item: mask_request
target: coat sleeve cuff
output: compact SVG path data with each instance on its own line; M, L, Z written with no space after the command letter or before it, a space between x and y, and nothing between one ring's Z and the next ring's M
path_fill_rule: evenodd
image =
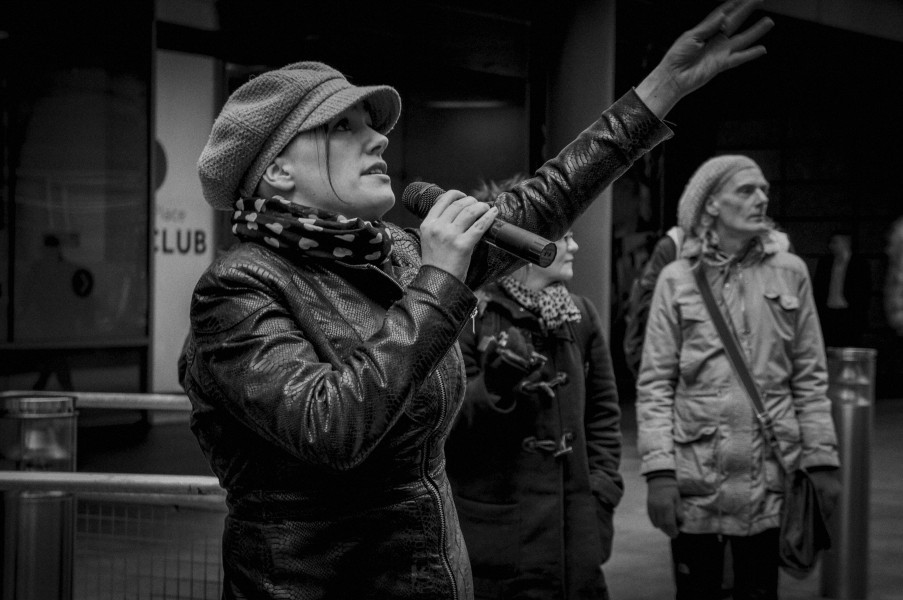
M449 321L460 327L470 318L476 306L477 300L472 290L462 281L450 273L440 268L429 265L423 265L407 289L411 291L418 291L435 303L434 307Z
M654 479L663 478L667 478L676 479L676 475L675 471L671 470L658 470L654 471L648 472L644 474L647 482Z
M839 467L839 460L837 454L832 452L815 452L802 457L800 461L800 467L808 471L810 471L816 468L834 468Z
M662 142L671 138L674 134L670 127L653 113L639 97L633 88L615 102L607 112L613 115L618 115L617 122L624 135L624 144L622 148L631 163Z
M590 472L590 483L592 490L601 501L607 504L612 508L617 507L620 502L623 495L623 489L616 484L610 477L600 472Z
M673 456L653 456L642 461L640 470L640 474L644 476L644 477L651 473L663 471L675 473L675 462Z
M421 267L418 273L408 287L406 294L411 315L414 320L418 342L412 350L417 354L415 370L425 368L426 372L419 374L424 376L438 364L456 341L461 331L467 324L475 311L477 300L471 289L453 275L442 269L426 265Z

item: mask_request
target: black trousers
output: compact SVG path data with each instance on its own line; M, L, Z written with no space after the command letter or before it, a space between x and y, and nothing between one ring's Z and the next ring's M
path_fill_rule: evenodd
M676 590L676 600L718 600L723 597L722 588L724 565L725 545L730 543L733 571L733 600L777 600L779 568L778 561L778 529L770 529L754 536L730 536L714 534L689 534L681 533L671 542Z

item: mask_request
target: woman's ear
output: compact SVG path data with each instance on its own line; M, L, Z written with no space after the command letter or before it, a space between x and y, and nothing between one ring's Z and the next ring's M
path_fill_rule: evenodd
M290 192L294 189L294 181L290 174L283 166L278 156L265 170L261 178L261 183L264 183L271 187L278 193L284 194Z
M705 207L706 213L713 217L717 217L719 213L719 210L716 198L711 196L705 200Z

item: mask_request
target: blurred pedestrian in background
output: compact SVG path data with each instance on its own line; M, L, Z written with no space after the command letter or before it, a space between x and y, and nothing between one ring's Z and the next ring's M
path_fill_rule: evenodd
M678 258L685 234L681 227L674 225L656 243L639 276L633 282L627 304L626 325L623 343L626 363L634 378L638 375L642 354L645 331L652 296L658 276L665 266Z
M889 237L889 242L887 248L887 253L889 261L884 293L886 318L888 322L898 335L903 336L903 216L893 224Z
M861 347L868 320L869 305L871 294L871 279L868 264L857 252L854 236L850 230L837 230L831 234L828 246L831 253L818 261L813 281L813 290L819 317L826 346L843 347Z

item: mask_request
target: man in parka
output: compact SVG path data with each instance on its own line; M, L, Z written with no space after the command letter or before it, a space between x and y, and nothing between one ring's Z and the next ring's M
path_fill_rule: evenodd
M702 268L728 324L733 329L771 418L786 464L811 471L825 512L830 514L840 492L835 432L827 392L826 358L808 273L804 261L789 252L766 214L769 186L759 166L746 156L728 155L709 159L692 176L679 202L678 223L687 233L681 257L663 269L653 295L637 389L638 446L648 487L647 507L652 524L670 536L678 600L720 598L725 544L730 544L734 575L734 598L777 599L778 576L778 530L782 496L782 470L759 429L751 401L735 374L694 279L694 270Z

